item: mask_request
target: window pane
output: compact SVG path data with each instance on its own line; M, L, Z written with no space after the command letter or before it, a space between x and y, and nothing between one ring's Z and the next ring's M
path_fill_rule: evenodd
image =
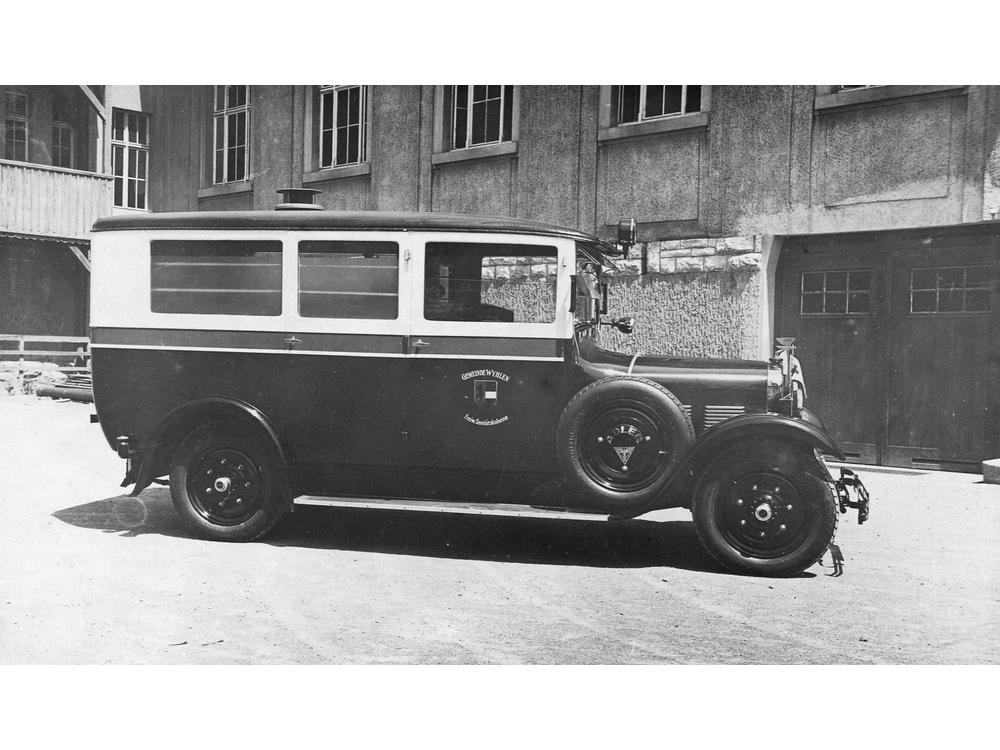
M991 312L991 291L986 289L971 289L966 291L965 312Z
M112 139L121 141L124 140L125 120L125 111L116 109L113 113Z
M468 144L468 86L456 86L454 90L455 100L455 110L454 143L454 148L465 148Z
M965 285L965 269L960 267L958 268L943 268L938 270L938 289L962 289Z
M804 272L802 275L802 292L818 292L823 291L824 285L824 274L821 272Z
M364 319L396 319L398 315L398 285L399 249L397 243L380 241L323 241L304 241L299 243L299 314L304 317Z
M701 85L687 85L687 98L685 112L690 113L701 111Z
M280 241L244 241L222 240L190 241L178 240L153 240L151 244L151 311L162 313L225 314L237 315L276 316L281 313L281 267L282 247Z
M438 242L426 244L424 317L428 320L546 323L555 321L556 248L549 246Z
M664 114L664 86L660 85L646 85L646 98L645 117L656 117Z
M913 291L911 298L911 312L918 313L935 312L937 309L937 293L933 291Z
M845 314L847 311L847 294L827 294L825 298L825 312L828 314Z
M871 290L871 271L849 271L848 283L849 289L853 291Z
M513 97L513 85L506 85L504 89L503 129L502 140L508 142L512 140Z
M991 267L985 266L973 266L966 268L966 284L967 288L987 288L992 286L992 282L993 276Z
M847 272L839 271L831 271L826 273L825 287L827 291L842 291L847 289Z
M858 292L849 294L848 303L848 312L851 314L866 314L870 313L870 294L866 292Z
M932 268L930 269L914 269L911 274L911 288L915 290L932 289L937 289L937 270Z
M488 102L487 109L487 118L485 138L485 142L494 142L499 141L500 137L501 103L500 99L492 99Z
M641 85L623 85L619 87L619 123L638 122L639 118L640 96Z
M824 312L823 305L823 294L803 294L801 298L801 314L820 314Z

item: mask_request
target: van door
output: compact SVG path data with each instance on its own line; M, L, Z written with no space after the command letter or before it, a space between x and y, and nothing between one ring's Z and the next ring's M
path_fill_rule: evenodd
M414 267L411 279L411 328L408 341L406 374L408 454L415 464L426 467L520 471L545 471L554 468L554 428L570 390L571 364L567 364L566 351L573 330L568 306L573 253L572 243L544 238L447 234L415 237Z
M398 233L358 232L316 233L295 233L290 240L295 249L288 275L294 279L290 295L295 301L285 345L294 365L287 370L282 413L293 454L300 461L372 466L399 465L404 449L404 422L407 405L402 393L406 361L404 348L408 332L405 312L410 304L406 262L408 249Z

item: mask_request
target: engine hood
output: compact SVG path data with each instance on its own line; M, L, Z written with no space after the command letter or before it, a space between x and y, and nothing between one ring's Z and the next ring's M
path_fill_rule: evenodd
M603 349L587 338L582 338L578 340L582 367L593 370L598 377L627 374L643 377L676 391L747 391L764 394L767 388L768 363L764 361L682 357L667 355L633 355Z

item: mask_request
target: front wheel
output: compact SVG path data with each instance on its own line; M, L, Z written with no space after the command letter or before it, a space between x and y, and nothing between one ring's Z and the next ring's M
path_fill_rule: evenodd
M836 503L829 485L819 475L820 470L812 453L781 442L764 440L747 446L737 446L719 455L706 468L696 490L693 509L694 525L702 543L714 558L733 572L776 577L797 575L817 562L833 540L838 522Z
M244 430L224 429L207 425L195 430L184 439L175 455L170 474L171 497L176 510L188 528L201 537L219 541L251 541L270 531L287 508L283 462L273 446Z

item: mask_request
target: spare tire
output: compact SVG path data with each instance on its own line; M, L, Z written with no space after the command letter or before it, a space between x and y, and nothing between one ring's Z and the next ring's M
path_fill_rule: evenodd
M667 389L647 379L625 376L614 376L595 381L577 393L565 407L558 424L556 452L565 487L586 505L615 513L632 511L652 502L662 493L680 462L694 441L694 430L690 419L677 399Z

